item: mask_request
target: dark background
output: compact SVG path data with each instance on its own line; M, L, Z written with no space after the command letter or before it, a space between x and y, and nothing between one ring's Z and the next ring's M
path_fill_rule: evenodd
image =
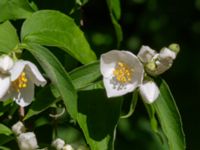
M171 69L161 76L168 82L179 109L182 116L183 125L186 136L187 149L194 150L198 150L200 145L200 121L199 117L200 111L200 86L200 66L200 50L199 46L200 40L200 0L170 0L166 1L160 0L121 0L121 6L122 12L120 22L123 31L124 37L122 42L120 48L131 51L137 54L141 45L148 45L154 49L159 50L163 47L175 42L180 44L181 50ZM93 49L98 56L103 53L112 49L116 49L116 39L113 27L110 18L107 6L105 0L91 0L84 6L73 13L70 13L72 7L74 7L74 1L70 0L59 0L55 2L54 0L35 0L35 3L38 5L39 9L57 9L77 18L81 18L85 24L81 27L89 41ZM117 134L116 149L125 149L152 150L159 149L154 138L149 130L148 117L141 103L139 102L134 115L127 121L120 122ZM80 19L76 19L78 25Z

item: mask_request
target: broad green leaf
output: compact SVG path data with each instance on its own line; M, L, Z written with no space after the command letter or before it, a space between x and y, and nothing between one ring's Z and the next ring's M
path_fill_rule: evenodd
M91 91L84 91L79 93L78 106L78 122L80 126L84 133L87 142L90 146L91 150L112 150L113 148L113 144L115 133L115 129L119 119L120 115L121 106L122 100L121 98L107 99L106 95L104 90L93 90Z
M96 60L96 56L92 50L91 49L83 33L75 23L73 19L66 15L57 11L51 10L41 10L43 11L38 11L31 16L30 18L25 21L22 27L21 36L22 41L24 42L35 43L43 45L51 46L55 46L60 48L68 53L84 64L89 63L95 60Z
M15 139L16 138L12 135L10 135L0 134L0 145L3 145Z
M29 118L42 112L45 110L58 100L58 99L55 98L51 92L51 90L49 86L47 86L43 88L36 97L35 99L28 110L28 111L25 117L24 116L24 120L29 119Z
M0 124L0 134L3 134L8 136L12 134L14 132L10 131L12 130L10 129L6 126L2 124Z
M77 68L69 73L70 76L73 81L73 83L76 89L79 89L84 87L88 85L92 82L99 78L101 76L100 69L99 62L96 62L92 63L82 66L78 68Z
M7 20L14 19L12 20L19 19L23 19L27 18L32 15L32 14L34 11L30 5L28 1L29 0L0 0L0 22Z
M30 51L40 64L50 79L53 85L56 87L60 94L66 106L67 110L71 116L72 117L75 119L76 119L77 111L77 96L76 91L68 74L65 70L64 68L54 55L46 48L36 44L32 44L28 43L30 44L23 44L23 47L28 50Z
M121 42L123 38L123 34L122 29L119 23L118 24L118 20L119 20L121 15L120 0L106 0L107 2L108 7L110 14L111 20L113 24L115 30L117 41L117 47L119 47Z
M154 108L160 122L161 126L162 129L167 138L170 149L171 150L184 150L186 146L185 142L185 138L182 126L181 117L173 97L167 84L164 80L158 80L158 84L160 87L160 95L158 99L152 104Z
M0 25L0 52L4 53L8 53L12 51L14 49L15 49L19 42L18 37L16 31L16 30L9 21L7 21L1 24Z

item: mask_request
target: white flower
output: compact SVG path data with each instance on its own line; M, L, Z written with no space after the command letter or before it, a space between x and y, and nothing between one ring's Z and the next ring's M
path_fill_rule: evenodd
M25 132L27 133L23 133L18 136L17 139L20 150L36 150L38 147L37 140L35 134L32 132Z
M52 142L52 146L56 148L56 150L63 150L64 144L65 146L65 141L59 138L58 138Z
M108 97L115 97L120 96L133 91L142 83L144 71L143 66L137 57L133 54L131 52L125 51L112 50L112 51L106 53L101 55L100 62L100 69L103 76L103 80L104 84L107 94Z
M18 135L25 132L26 129L25 128L22 122L20 121L17 122L17 123L12 126L12 131L16 134L14 135Z
M13 63L14 63L12 59L7 55L4 55L0 57L0 101L6 100L3 97L5 96L7 92L10 87L11 84L9 70L13 67Z
M166 71L167 70L172 66L174 58L175 60L177 53L177 52L165 47L161 49L160 53L158 53L154 50L152 49L148 46L142 46L138 54L138 57L144 65L147 73L153 76L159 75Z
M153 103L158 97L160 92L159 89L154 81L149 80L149 81L147 80L145 81L141 84L139 88L140 94L142 98L144 101L145 102L149 104Z
M10 70L10 76L12 84L6 96L7 97L13 98L14 101L19 105L23 107L27 106L28 105L33 101L34 95L34 84L38 86L44 86L46 83L46 81L39 71L37 67L32 63L28 61L20 60L18 60Z

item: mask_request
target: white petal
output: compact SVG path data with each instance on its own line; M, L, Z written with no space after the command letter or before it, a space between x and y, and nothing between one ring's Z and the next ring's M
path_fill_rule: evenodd
M111 83L112 77L108 78L103 78L103 82L106 90L107 96L107 97L111 98L109 97L116 97L124 95L130 92L134 91L137 86L137 84L128 84L125 86L120 88L119 85L115 85Z
M15 81L18 77L19 79L19 77L24 70L26 63L22 60L18 60L17 63L16 61L14 65L10 71L11 77L11 81Z
M176 57L176 53L173 51L167 48L162 48L159 54L159 58L162 59L170 59L174 60Z
M2 76L1 74L0 79L0 101L6 100L2 98L6 95L6 94L8 91L11 84L10 77L8 76Z
M47 82L41 74L36 66L32 63L28 61L23 61L26 62L26 66L25 70L26 68L25 72L29 74L31 79L35 85L36 84L38 86L44 86Z
M0 57L0 72L6 73L7 72L11 69L14 63L12 59L12 57L11 59L8 55L4 55Z
M138 56L138 57L143 63L147 63L150 62L157 53L156 51L152 49L148 46L145 46L143 45L140 50L137 56Z
M38 147L37 140L35 134L32 132L26 132L28 133L23 133L18 136L17 139L20 150L36 150Z
M33 101L34 95L34 85L31 80L28 79L27 86L26 88L20 89L20 92L16 92L13 94L15 94L13 99L16 103L22 107L26 107L27 106Z
M100 70L101 72L104 77L108 77L113 74L113 71L116 65L116 63L120 56L118 55L120 55L120 51L115 50L111 50L113 51L110 51L106 53L101 55L100 62Z
M151 81L144 81L144 83L140 85L140 89L139 87L140 93L141 95L143 100L145 101L143 102L149 103L149 104L154 102L158 97L160 92L155 82Z
M74 148L70 144L66 144L63 148L62 150L74 150ZM80 149L80 150L84 150L84 149ZM79 150L79 149L78 149Z

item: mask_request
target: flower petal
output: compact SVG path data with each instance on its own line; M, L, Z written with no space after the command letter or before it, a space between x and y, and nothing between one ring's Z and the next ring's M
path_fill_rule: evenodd
M154 102L158 97L160 92L155 82L151 81L144 81L144 83L140 85L139 89L140 91L141 96L144 101L144 102L149 103L149 104Z
M18 93L17 91L14 93L12 94L14 94L13 99L16 103L22 107L26 107L27 106L33 101L34 95L34 85L32 81L28 79L27 86L26 88L20 89L20 90Z
M18 77L19 79L19 77L23 71L26 64L27 63L22 60L18 60L17 63L16 61L14 65L10 71L11 77L11 81L15 81Z
M150 62L157 53L156 51L152 49L148 46L144 46L144 44L140 49L140 50L137 56L138 56L138 57L143 63L147 63Z
M0 101L6 100L2 98L6 95L6 94L8 91L11 84L10 77L8 76L2 76L1 74L0 79Z
M123 86L117 85L111 83L112 81L112 77L108 78L103 78L103 82L106 90L107 96L107 97L111 98L109 97L116 97L124 95L135 90L135 89L138 85L136 83L134 84L128 84Z
M4 55L0 57L0 72L5 73L7 73L12 67L14 63L12 59L12 57L11 59L8 55Z
M34 84L36 84L38 86L42 85L41 86L47 85L46 84L47 82L41 74L36 66L32 63L28 61L23 61L26 62L26 69L25 67L26 71L25 69L26 73L27 73L31 76L30 77Z

